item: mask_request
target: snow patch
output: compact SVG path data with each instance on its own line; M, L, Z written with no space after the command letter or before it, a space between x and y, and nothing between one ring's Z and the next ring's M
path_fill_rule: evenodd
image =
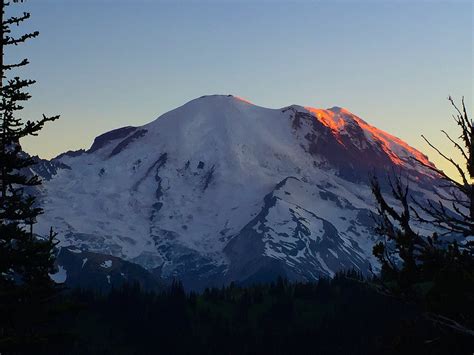
M57 272L53 274L49 274L50 278L55 282L60 284L65 282L67 278L67 270L60 265L58 266L58 270Z
M112 265L112 260L107 260L103 262L99 265L103 268L110 268Z

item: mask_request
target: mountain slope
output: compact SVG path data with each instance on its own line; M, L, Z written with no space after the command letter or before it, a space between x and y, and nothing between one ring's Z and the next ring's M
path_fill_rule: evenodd
M371 126L345 109L337 108L323 110L293 105L279 110L263 108L232 96L214 95L194 100L141 127L125 127L97 136L90 150L65 153L50 162L56 169L42 169L50 174L41 191L41 198L45 213L39 221L39 231L45 233L51 224L58 230L62 245L116 256L137 263L164 278L179 277L190 287L196 288L226 282L264 279L282 273L294 279L313 279L323 275L331 276L340 269L354 267L365 273L372 262L371 251L374 239L370 214L374 207L367 179L370 173L380 174L395 170L410 176L415 194L429 196L435 179L428 170L418 166L412 156L429 164L426 157L400 140Z
M60 283L69 288L95 289L97 291L108 291L114 288L119 288L126 283L138 283L143 290L159 290L164 288L163 282L157 277L137 264L131 263L110 255L104 255L91 252L78 250L73 248L60 248L56 258L57 272L50 275L55 282Z

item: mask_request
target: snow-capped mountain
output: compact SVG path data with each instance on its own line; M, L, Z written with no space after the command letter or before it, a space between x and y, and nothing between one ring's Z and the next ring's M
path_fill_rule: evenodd
M345 109L335 107L326 110L294 105L280 109L263 108L234 96L214 95L196 99L141 127L126 127L111 131L97 137L89 150L65 153L49 162L38 165L37 173L46 178L40 194L45 213L39 220L37 231L44 234L52 225L59 234L61 245L114 256L139 264L164 278L179 277L189 287L194 288L234 281L245 282L263 280L282 274L292 279L306 280L332 275L340 269L353 268L366 272L371 264L375 266L371 248L377 237L372 232L374 203L368 182L369 175L400 171L409 177L415 194L430 196L434 176L410 158L416 158L430 164L425 156L402 141L370 125Z

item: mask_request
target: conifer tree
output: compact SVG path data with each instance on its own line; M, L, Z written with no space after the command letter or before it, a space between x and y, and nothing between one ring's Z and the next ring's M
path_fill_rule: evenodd
M35 163L30 156L22 151L19 140L28 136L36 136L46 123L58 119L59 116L50 117L44 116L36 121L25 120L20 116L23 103L31 97L27 90L35 81L21 78L11 73L28 64L28 58L15 63L5 63L5 50L10 47L19 45L38 36L38 32L27 33L18 36L14 35L14 29L30 18L30 13L24 12L18 16L7 16L6 9L14 11L16 6L21 6L22 0L7 2L0 0L0 167L0 353L25 353L30 346L44 340L40 335L41 323L47 319L47 310L50 299L57 291L54 283L48 275L54 271L54 260L53 251L55 244L55 235L51 229L49 236L36 236L33 229L37 217L42 211L31 192L34 187L41 184L41 180L28 169Z

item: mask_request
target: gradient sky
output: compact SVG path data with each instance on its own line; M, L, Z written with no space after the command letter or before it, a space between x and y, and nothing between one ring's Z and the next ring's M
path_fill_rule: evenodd
M473 100L473 3L469 1L268 1L221 1L69 0L31 0L23 7L32 12L32 18L26 29L38 29L41 33L39 38L8 53L9 58L28 56L33 64L19 74L38 80L24 115L35 119L42 114L62 114L62 119L44 129L39 137L25 140L23 144L27 151L48 159L64 151L90 147L94 137L111 129L126 125L141 125L190 100L206 94L235 94L262 106L275 108L296 104L325 108L335 106L345 107L370 123L401 138L429 155L436 164L440 162L419 137L423 133L449 152L453 150L443 139L440 129L457 132L450 118L453 112L446 98L449 94L459 99L463 94L471 113Z

